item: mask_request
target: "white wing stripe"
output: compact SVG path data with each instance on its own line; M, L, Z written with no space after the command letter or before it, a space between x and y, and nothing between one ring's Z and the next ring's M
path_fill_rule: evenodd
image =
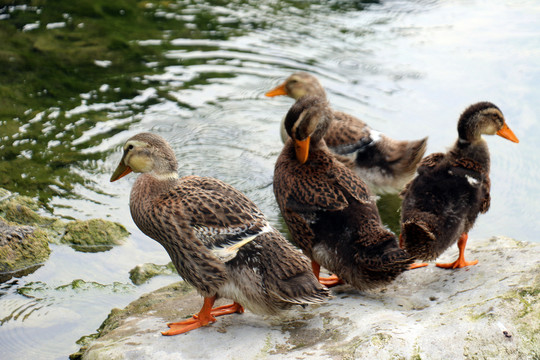
M273 231L273 228L267 223L258 233L240 239L240 240L229 246L220 246L214 247L210 249L213 254L222 261L225 262L229 261L235 257L239 249L243 246L252 241L260 235L269 232Z

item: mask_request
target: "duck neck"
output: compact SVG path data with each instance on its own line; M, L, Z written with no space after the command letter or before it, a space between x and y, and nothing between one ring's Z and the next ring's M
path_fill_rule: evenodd
M465 158L470 159L480 164L485 171L489 172L490 164L490 155L488 147L486 141L481 137L471 141L459 138L449 153L456 159L461 159Z
M151 233L153 227L147 224L148 218L147 209L151 209L151 204L155 199L176 186L179 180L178 176L174 177L157 177L150 173L145 173L138 176L132 188L130 196L130 209L132 217L135 223L145 234L154 238Z

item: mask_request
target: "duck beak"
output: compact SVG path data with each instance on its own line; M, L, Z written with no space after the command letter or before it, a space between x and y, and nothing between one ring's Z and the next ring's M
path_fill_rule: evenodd
M295 147L297 160L302 164L303 164L307 161L309 152L310 137L308 137L304 140L294 140L295 142Z
M496 134L513 142L518 143L519 143L519 141L515 134L513 132L507 125L508 124L504 123L503 126Z
M284 81L284 83L271 90L264 94L266 95L264 96L271 97L282 95L287 95L286 89L285 88L286 84Z
M133 171L132 170L129 166L128 166L124 164L124 160L122 157L122 159L111 177L110 182L113 182L123 177Z

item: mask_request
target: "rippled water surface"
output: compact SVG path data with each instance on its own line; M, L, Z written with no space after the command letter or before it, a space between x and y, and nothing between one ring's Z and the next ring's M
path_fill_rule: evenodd
M140 40L139 46L154 48L165 56L143 58L147 69L130 79L136 90L126 91L116 77L70 99L63 99L40 110L28 109L22 116L1 118L0 148L6 187L38 198L57 215L76 218L103 217L123 223L132 234L127 243L104 253L82 253L65 246L52 246L52 255L45 264L26 276L15 277L0 285L0 346L6 359L65 358L78 349L76 340L95 331L113 307L122 307L145 292L179 279L175 277L159 277L138 288L130 283L127 271L144 262L163 264L170 260L160 246L140 233L131 220L127 206L133 175L112 184L108 181L121 156L120 147L127 138L141 131L154 131L169 140L179 160L181 175L193 174L216 177L230 183L254 200L278 228L285 231L272 191L273 166L282 146L279 134L279 122L293 101L287 97L267 98L263 94L297 70L311 72L320 79L334 108L355 114L377 129L397 139L414 139L429 136L428 153L443 151L455 141L457 117L468 104L485 99L499 105L521 143L515 144L498 137L488 137L492 160L491 211L479 217L470 239L504 235L527 241L538 241L539 150L540 78L540 4L535 1L231 1L183 1L149 8L146 16L169 21L158 37ZM9 21L10 10L2 9L0 21ZM185 30L183 37L171 37L179 28ZM96 66L107 66L107 59L97 59ZM39 17L39 10L19 9ZM76 279L86 280L86 286L77 287ZM28 94L35 99L44 94Z

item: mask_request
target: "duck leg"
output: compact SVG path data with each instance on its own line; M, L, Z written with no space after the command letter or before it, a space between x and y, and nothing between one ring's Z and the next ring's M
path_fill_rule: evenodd
M460 237L457 244L458 245L459 253L458 259L452 263L437 263L436 266L438 267L452 269L460 268L477 264L479 260L469 261L465 261L465 257L464 255L468 237L468 233L463 233Z
M233 304L230 304L221 306L214 308L211 310L211 314L216 317L218 316L236 313L240 313L238 314L244 313L244 308L239 303L233 302ZM199 315L195 315L193 316L197 316Z
M332 275L328 277L320 277L320 264L312 260L312 266L313 272L321 284L326 286L327 287L331 287L343 284L343 281L336 276L337 275Z
M428 266L428 263L414 263L412 264L411 264L408 270L412 270L414 269ZM404 249L404 241L401 233L399 236L399 247L402 249Z
M244 311L243 307L239 304L235 302L233 304L217 307L213 309L212 307L216 299L216 295L211 297L205 297L203 305L200 311L191 318L186 320L167 324L171 329L161 333L166 336L181 334L207 325L216 321L215 317L218 316L234 313L243 313Z

